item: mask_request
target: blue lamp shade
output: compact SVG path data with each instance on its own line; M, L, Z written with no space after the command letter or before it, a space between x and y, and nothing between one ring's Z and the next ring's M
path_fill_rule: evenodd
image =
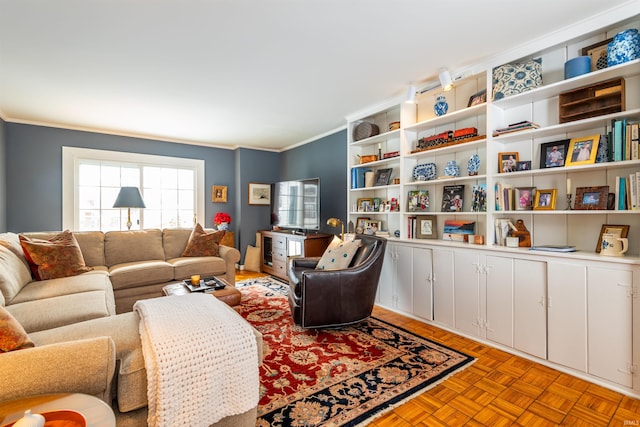
M115 208L146 208L145 204L137 187L122 187L119 193L113 206Z

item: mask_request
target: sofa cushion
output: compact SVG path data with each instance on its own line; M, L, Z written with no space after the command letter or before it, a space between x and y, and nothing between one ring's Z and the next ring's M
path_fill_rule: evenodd
M115 265L109 268L110 280L114 290L167 282L174 279L174 269L172 265L164 261L142 261Z
M316 266L316 269L321 270L333 270L344 269L348 267L357 250L360 247L361 239L343 242L332 248L327 248Z
M34 346L33 340L31 340L22 326L10 313L0 306L0 353L17 350Z
M22 289L27 284L32 280L31 273L24 262L12 251L3 246L0 246L0 288L1 298L0 305L4 305L11 302Z
M20 242L24 251L28 261L33 264L32 268L32 272L37 280L49 279L72 276L91 270L91 267L86 266L81 250L73 234L70 231L66 230L48 240L33 239L29 237L21 235Z
M164 261L165 257L162 238L162 231L157 229L150 229L148 230L124 231L110 231L105 233L105 244L104 242L106 266L110 267L121 264L130 263L140 261L159 260Z
M99 273L94 271L75 276L38 281L34 281L24 286L20 293L10 303L15 304L31 301L84 292L97 291L101 291L110 294L114 293L107 273L103 271Z
M29 268L29 265L25 256L20 242L19 235L15 233L8 232L6 233L0 233L0 246L3 246L8 249L12 252L24 263L27 268Z
M90 291L24 302L7 306L6 309L13 315L29 334L33 332L71 324L91 319L115 315L112 304L109 300L109 295L103 291Z
M179 229L163 229L163 242L166 260L181 257L186 247L191 235L193 229L189 228L181 228Z
M215 257L219 256L219 246L220 242L225 235L225 231L205 231L200 224L196 224L191 234L186 247L181 256L186 257L195 256L199 257L206 256L211 256Z
M222 275L226 274L226 264L225 260L219 257L183 257L166 261L174 267L174 279L179 280L186 279L197 274L203 277Z

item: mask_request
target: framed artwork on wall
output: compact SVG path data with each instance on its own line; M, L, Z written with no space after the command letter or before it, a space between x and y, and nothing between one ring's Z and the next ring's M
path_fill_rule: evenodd
M248 205L270 205L271 199L271 184L252 183L248 183Z
M212 188L212 202L217 203L226 203L227 201L227 186L223 186L213 185Z

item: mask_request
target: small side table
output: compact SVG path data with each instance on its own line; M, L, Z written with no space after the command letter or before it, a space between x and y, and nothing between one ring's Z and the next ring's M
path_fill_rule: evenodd
M29 409L34 413L40 413L63 410L68 410L75 411L82 414L86 419L88 427L116 427L115 416L113 410L103 401L93 396L77 393L71 394L61 394L39 395L0 403L0 425L3 426L15 422L24 416L24 412Z

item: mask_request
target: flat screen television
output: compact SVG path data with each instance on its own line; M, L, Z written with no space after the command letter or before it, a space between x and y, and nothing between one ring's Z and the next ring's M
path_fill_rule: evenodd
M272 184L271 213L271 225L285 229L289 229L303 231L318 231L320 228L320 178L310 178L308 179L285 181Z

